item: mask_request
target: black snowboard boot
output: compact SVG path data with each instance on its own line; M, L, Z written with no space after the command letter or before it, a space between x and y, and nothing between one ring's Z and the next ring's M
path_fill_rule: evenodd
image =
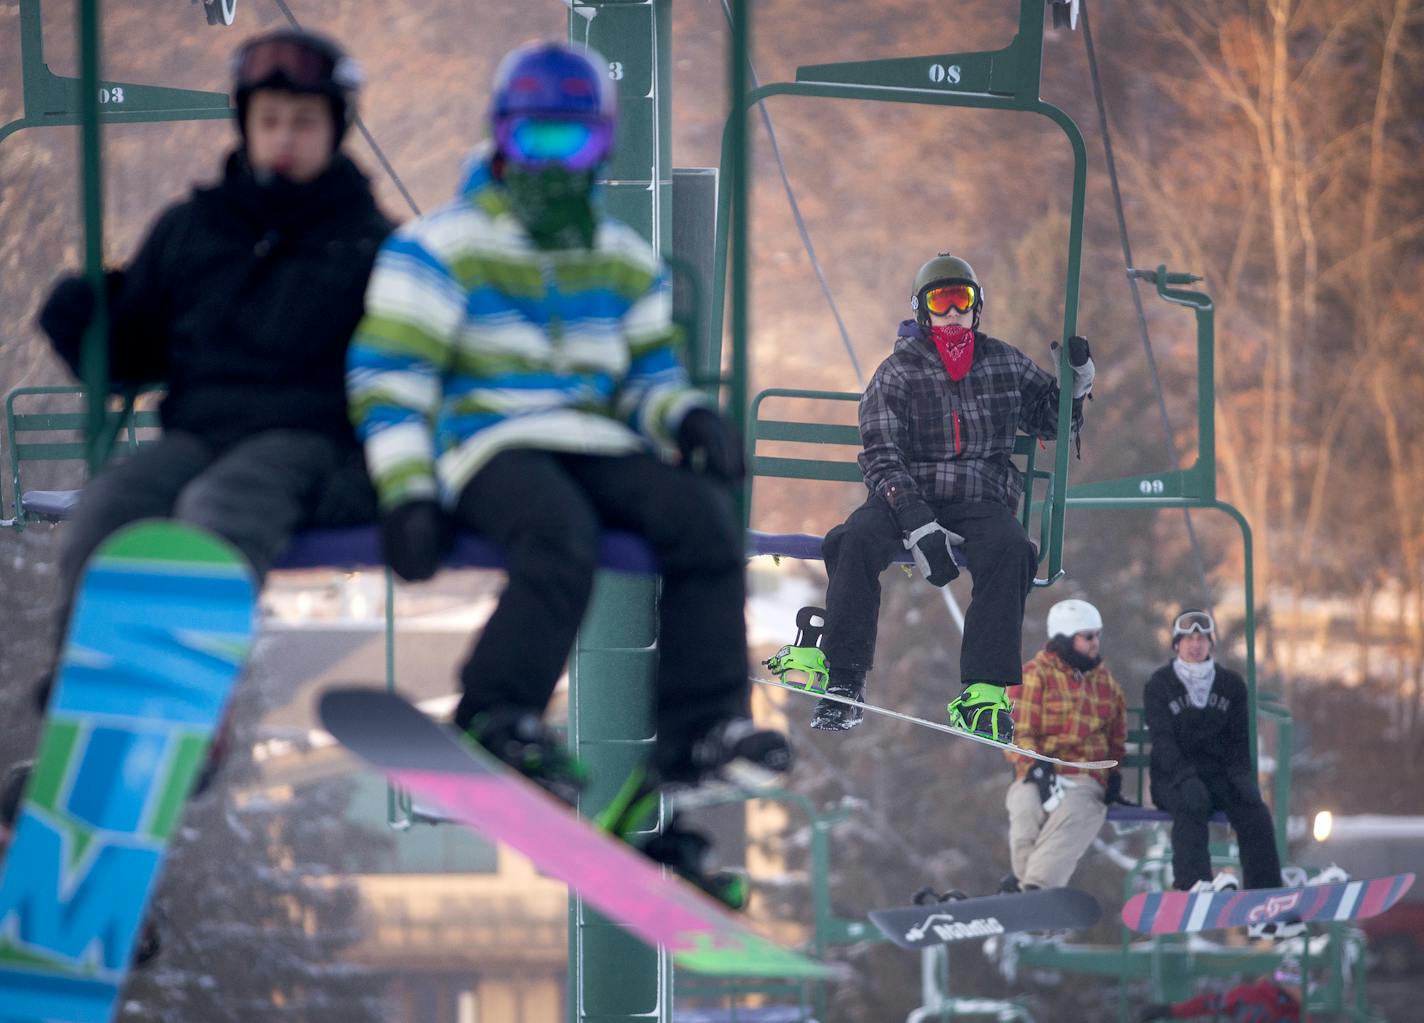
M912 897L912 905L926 906L968 899L967 894L958 889L952 889L942 892L938 892L930 886L924 886L916 891Z
M628 844L661 865L668 866L686 880L734 909L744 909L748 896L746 875L733 871L710 871L707 864L711 841L704 833L685 827L675 811L663 829L652 831L657 822L664 793L680 798L688 791L686 785L663 785L655 773L638 766L610 803L595 819L594 824Z
M756 791L773 786L793 765L793 752L785 735L775 730L759 728L750 718L738 717L719 722L693 744L685 757L661 767L661 782L694 785L725 783L746 791Z
M191 794L194 799L208 792L226 760L232 745L233 735L232 705L230 701L212 735L204 763L194 781Z
M749 882L744 872L729 870L710 870L708 863L711 841L705 833L683 826L679 815L675 814L662 830L634 844L649 858L672 869L685 880L706 892L734 910L744 909L749 899Z
M563 737L549 727L533 712L515 708L497 708L474 716L465 734L468 739L570 805L574 804L587 782L587 772L583 764L572 753Z
M811 727L818 730L843 731L854 727L860 723L863 717L863 709L836 700L822 699L818 704L811 720ZM831 695L863 702L865 686L865 672L850 670L839 671L832 665L826 692Z

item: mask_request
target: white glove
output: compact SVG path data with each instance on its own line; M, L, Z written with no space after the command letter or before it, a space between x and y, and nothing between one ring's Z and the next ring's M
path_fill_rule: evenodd
M911 553L917 567L925 578L934 586L943 586L959 574L953 558L952 546L965 542L961 535L948 530L936 521L932 520L906 535L903 541L904 545ZM944 543L944 558L938 555L938 544ZM931 564L932 557L936 564Z
M1072 367L1073 373L1073 398L1080 399L1091 391L1095 375L1095 368L1093 360L1089 358L1083 365Z

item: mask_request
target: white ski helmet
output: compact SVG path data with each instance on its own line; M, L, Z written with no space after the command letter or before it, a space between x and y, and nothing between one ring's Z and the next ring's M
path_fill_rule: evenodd
M1080 632L1086 631L1101 630L1103 626L1101 615L1095 606L1086 601L1078 599L1067 599L1054 604L1049 610L1047 618L1047 632L1050 639L1060 635L1070 638Z

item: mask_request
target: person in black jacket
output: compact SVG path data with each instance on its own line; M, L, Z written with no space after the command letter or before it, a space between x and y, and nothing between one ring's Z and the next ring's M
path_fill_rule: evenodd
M1253 770L1247 686L1241 675L1216 663L1213 656L1216 633L1213 617L1203 610L1185 610L1174 621L1171 637L1175 660L1155 671L1146 684L1144 695L1145 716L1151 739L1149 778L1154 804L1171 814L1174 886L1181 890L1203 890L1214 887L1208 840L1208 820L1217 811L1224 812L1237 836L1246 888L1281 887L1282 879L1271 814L1264 802ZM1217 888L1235 881L1216 882Z
M61 552L63 622L84 563L103 540L122 526L142 518L173 517L212 530L238 547L262 577L281 554L294 530L305 525L346 525L375 520L375 499L346 410L344 375L347 345L362 314L364 289L377 250L394 225L378 209L367 178L338 148L353 112L361 74L352 59L330 40L308 32L279 30L253 38L238 49L233 66L239 146L227 158L220 180L163 212L127 267L107 272L109 375L115 392L162 386L162 437L129 457L109 464L84 488ZM94 314L95 296L86 278L71 274L58 280L38 318L58 354L78 376L81 342Z

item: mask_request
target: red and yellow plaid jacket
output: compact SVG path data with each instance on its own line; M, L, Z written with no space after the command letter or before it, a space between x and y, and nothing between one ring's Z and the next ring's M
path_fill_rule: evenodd
M1126 736L1126 708L1124 694L1104 664L1082 675L1045 648L1024 666L1023 681L1012 711L1015 728L1014 744L1063 759L1080 760L1123 759ZM1015 767L1016 777L1022 778L1034 760L1016 754L1005 753ZM1106 772L1084 772L1070 767L1058 767L1059 774L1096 773L1105 782Z

